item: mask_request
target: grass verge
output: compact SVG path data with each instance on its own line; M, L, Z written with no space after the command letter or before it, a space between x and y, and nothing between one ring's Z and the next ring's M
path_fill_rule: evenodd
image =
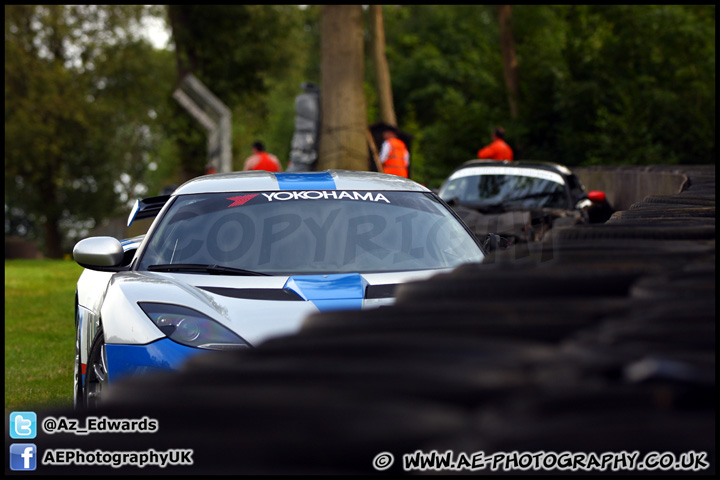
M83 269L72 260L5 260L5 412L16 410L30 410L39 407L72 405L72 384L74 349L74 300L76 283Z

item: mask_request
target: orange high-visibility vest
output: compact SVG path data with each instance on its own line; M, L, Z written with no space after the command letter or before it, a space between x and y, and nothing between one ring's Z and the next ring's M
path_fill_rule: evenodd
M251 170L263 170L267 171L274 172L280 171L277 165L269 156L266 152L260 152L257 154L260 158L256 165Z
M481 159L504 160L513 161L513 152L509 145L501 139L496 139L489 145L479 150L477 156Z
M404 143L399 138L390 138L386 141L391 145L389 156L383 165L383 173L392 174L407 178L408 178L408 166L405 160L407 149Z

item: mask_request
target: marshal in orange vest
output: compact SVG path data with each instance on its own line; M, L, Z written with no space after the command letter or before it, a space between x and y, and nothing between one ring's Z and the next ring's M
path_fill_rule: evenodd
M390 130L385 130L384 135L385 141L381 147L380 160L383 166L383 173L392 174L407 178L409 177L408 173L409 161L409 153L404 143L396 135L394 131Z
M263 170L273 172L283 172L282 166L278 159L273 155L266 152L264 146L261 142L255 142L252 146L253 155L247 158L244 165L243 170Z

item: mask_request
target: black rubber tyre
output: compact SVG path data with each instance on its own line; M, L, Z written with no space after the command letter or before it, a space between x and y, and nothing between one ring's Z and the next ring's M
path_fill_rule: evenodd
M532 387L534 383L534 370L518 362L498 364L491 361L469 365L451 357L442 363L424 360L420 355L409 359L344 356L340 355L308 357L302 355L247 358L237 362L229 362L223 357L197 356L187 362L183 370L184 379L196 385L199 391L212 386L217 381L207 375L208 369L212 369L215 379L220 378L232 385L241 385L245 388L280 386L288 390L332 389L354 397L373 396L389 398L440 402L448 406L477 407L503 395Z
M635 239L680 240L709 240L715 238L715 226L689 226L681 228L657 225L633 225L603 224L601 225L590 225L569 229L558 230L552 233L552 239L566 239L570 240L591 239Z
M592 269L580 269L570 264L550 268L487 270L467 275L458 275L438 281L432 280L401 285L396 290L397 303L411 303L443 298L460 300L467 298L504 299L531 298L556 298L576 296L609 296L626 295L629 288L642 271L618 271L612 268L604 268L601 263L595 262Z
M690 272L680 272L645 278L640 280L632 286L630 293L634 298L655 299L671 299L682 298L690 300L696 297L701 298L711 298L715 293L715 271L713 267L704 271Z
M632 204L629 210L623 211L621 216L629 218L640 217L678 217L682 218L689 217L706 217L715 218L715 206L701 206L693 205L689 206L681 205L670 205L639 203Z
M607 224L612 224L631 225L636 226L645 225L669 227L680 228L690 228L700 226L715 226L715 218L709 217L690 217L654 216L642 216L638 217L626 216L614 216L608 220Z
M657 205L657 204L686 205L715 207L715 200L714 198L686 195L649 195L643 199L643 203Z
M437 362L452 363L458 361L468 365L476 364L489 365L516 365L535 364L553 358L556 353L555 348L548 343L517 338L487 336L480 338L465 335L451 331L430 333L419 331L387 332L357 332L349 330L337 330L332 335L312 334L302 334L271 339L265 342L251 353L257 357L270 358L314 358L341 362L347 358L394 362L401 358L403 362Z
M610 298L581 298L562 299L562 301L551 299L519 299L513 302L469 298L462 301L448 301L442 300L420 304L399 304L392 307L372 311L336 312L326 312L313 315L305 320L300 334L306 336L331 336L341 334L366 334L372 332L383 335L414 334L422 333L431 336L452 332L459 337L480 339L489 337L544 342L557 342L582 329L595 325L605 316L622 314L629 308L627 300Z
M75 321L76 329L75 354L74 364L73 385L73 405L76 410L86 406L85 401L82 383L81 361L80 350L80 329L78 328L77 313L76 314L76 323ZM77 304L76 306L76 313L77 311Z
M106 389L108 383L107 364L107 360L105 354L103 329L100 327L93 341L88 358L86 371L85 384L83 392L84 405L88 408L96 408L101 401L102 392Z

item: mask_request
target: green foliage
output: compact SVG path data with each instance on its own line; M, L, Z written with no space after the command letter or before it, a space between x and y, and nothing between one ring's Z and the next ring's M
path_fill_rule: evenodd
M170 9L170 17L173 22L173 35L182 64L196 75L199 79L212 87L213 92L226 104L234 105L268 91L268 79L279 77L286 72L285 67L291 60L291 49L286 47L299 25L295 24L294 7L287 6L237 5L220 5L209 8L204 5L172 5Z
M265 74L264 78L266 93L256 92L252 96L262 104L256 108L252 102L246 101L236 106L236 111L242 112L237 119L248 118L243 124L243 135L233 135L233 146L236 169L241 169L245 158L251 154L250 147L253 142L258 140L264 142L267 149L278 157L284 167L287 167L295 125L295 97L301 93L300 85L304 82L319 84L320 79L319 34L318 29L320 11L318 6L309 6L302 9L293 6L278 10L285 17L281 23L286 28L284 41L276 48L284 50L282 54L274 53L269 57L276 63L272 68L280 71Z
M423 167L413 169L413 178L434 187L457 165L472 158L482 144L487 142L495 120L503 115L506 103L503 88L497 25L492 7L479 6L422 6L386 7L385 14L387 53L392 78L394 98L400 129L412 118L422 132L413 144L412 162L421 152L424 158Z
M602 45L597 59L598 75L602 90L596 126L600 133L589 155L590 159L605 159L622 151L630 163L654 164L659 163L705 163L710 161L714 142L714 46L708 45L705 39L714 37L714 13L712 24L687 6L657 6L650 11L638 6L618 6L604 10L605 18L611 20L612 35ZM703 132L699 127L711 128Z
M714 7L675 6L588 6L554 7L552 23L560 26L566 37L546 44L556 46L544 67L531 60L551 49L538 49L539 41L532 46L533 56L520 58L521 77L544 81L525 82L523 94L525 108L521 122L541 127L539 132L530 131L522 141L531 157L548 159L554 154L559 161L570 165L587 164L628 164L713 163L714 156ZM517 24L536 22L538 14L526 19L519 16L525 11L518 6ZM521 42L518 49L523 52L530 38ZM546 69L547 64L555 66L556 71Z
M165 163L154 155L164 136L160 124L167 108L168 91L173 83L172 55L156 50L130 32L148 9L136 6L6 6L5 118L6 122L5 165L5 202L11 211L20 212L35 226L44 223L45 229L30 228L29 237L40 237L51 254L59 255L59 245L53 244L64 235L66 251L89 228L118 211L129 198L140 190L144 172L151 163Z
M503 76L495 6L420 6L385 6L384 13L388 54L399 126L405 130L410 123L417 132L412 154L415 162L422 153L422 165L415 164L412 178L436 186L452 168L475 156L478 149L489 142L492 127L504 125L517 158L561 162L569 165L620 164L714 163L715 46L714 6L557 6L535 5L513 6L512 26L516 45L520 91L520 115L514 119L510 117Z

